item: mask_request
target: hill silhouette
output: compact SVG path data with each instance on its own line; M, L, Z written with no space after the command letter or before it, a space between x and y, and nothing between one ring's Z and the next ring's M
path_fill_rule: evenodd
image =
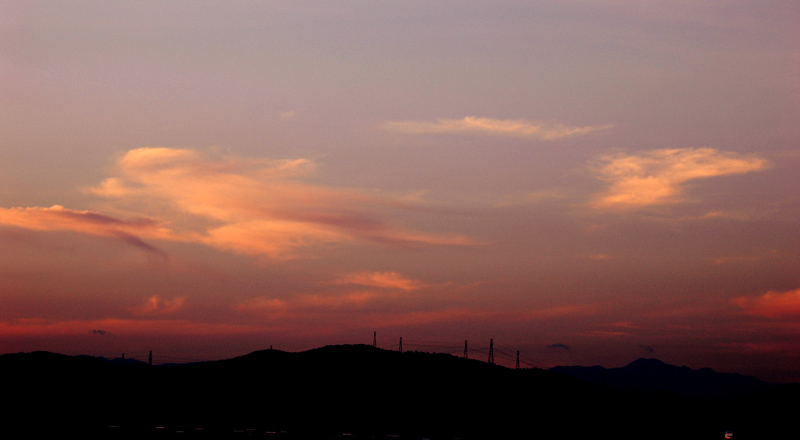
M570 375L598 384L620 389L673 392L695 397L711 399L724 399L736 397L748 393L766 390L770 385L751 376L728 373L720 373L708 368L694 370L684 366L680 367L667 364L659 360L641 358L623 367L606 369L600 366L585 367L581 366L560 366L552 368L549 371Z
M476 439L541 438L568 439L602 435L620 439L647 438L715 439L736 424L737 438L776 438L790 427L779 419L794 412L793 404L779 404L800 394L796 386L770 387L734 398L712 401L700 397L662 390L609 387L557 372L538 369L512 369L446 354L390 351L363 345L338 345L294 353L268 349L225 360L178 365L152 366L137 362L121 364L86 356L67 356L44 352L0 355L0 370L8 383L3 397L10 408L4 412L4 429L16 435L6 438L37 437L75 433L84 438L148 438L177 434L209 438L268 436L291 438L325 439L348 433L348 438L447 438Z

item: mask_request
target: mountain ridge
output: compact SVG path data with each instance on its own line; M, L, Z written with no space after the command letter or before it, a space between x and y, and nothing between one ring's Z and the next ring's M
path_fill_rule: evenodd
M514 369L440 353L390 351L366 345L333 345L300 352L260 350L230 359L163 366L132 362L122 365L105 359L38 352L0 355L0 371L11 380L5 393L15 404L6 415L21 429L81 432L86 437L109 438L108 426L124 427L132 438L147 438L155 425L177 430L190 426L204 426L205 437L225 438L235 427L252 426L261 432L286 430L299 438L317 439L347 432L367 438L382 438L391 433L410 438L488 439L532 435L566 439L608 434L620 439L640 438L644 430L650 438L715 438L735 424L738 438L748 439L747 432L774 433L783 426L765 426L761 416L745 419L741 413L779 414L767 390L760 395L756 409L746 400L727 399L709 407L706 399L660 390L614 388L558 372L539 369ZM800 396L798 388L781 388L786 396Z
M684 366L674 366L657 359L647 358L640 358L623 367L609 368L598 366L585 367L581 366L559 366L548 369L551 371L576 377L590 382L615 388L650 391L669 391L700 398L714 399L731 398L748 393L764 390L773 385L753 377L734 373L722 373L709 368L694 369Z

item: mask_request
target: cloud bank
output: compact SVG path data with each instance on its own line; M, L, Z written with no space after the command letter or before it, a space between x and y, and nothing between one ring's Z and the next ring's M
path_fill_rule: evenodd
M302 179L314 173L315 164L308 159L250 159L182 149L156 148L142 148L129 151L118 160L114 175L90 190L95 194L130 205L145 207L164 207L174 219L175 233L173 239L201 243L223 250L244 254L269 256L275 258L293 258L299 256L302 250L324 245L366 242L397 246L459 246L472 244L469 238L461 236L432 234L411 230L387 219L392 212L419 208L400 196L356 189L331 188L304 183Z
M784 292L776 291L770 291L760 296L754 298L746 297L741 297L734 299L734 304L741 308L745 313L750 315L775 319L800 317L800 288Z
M139 148L127 152L116 161L114 175L86 191L107 200L104 207L118 216L92 211L71 210L58 205L50 207L0 208L0 226L12 226L41 231L67 231L119 239L150 253L165 255L160 249L145 242L143 238L204 244L224 251L282 259L310 256L319 247L347 244L375 244L394 247L469 246L475 243L467 236L423 232L404 227L396 220L400 211L423 211L421 203L408 196L356 189L325 187L306 183L302 180L314 172L316 164L306 159L250 159L184 149L156 148ZM134 220L120 220L119 216L135 213Z

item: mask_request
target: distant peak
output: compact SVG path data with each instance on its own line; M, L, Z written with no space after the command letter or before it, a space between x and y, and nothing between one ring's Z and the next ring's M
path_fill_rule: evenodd
M627 365L629 366L638 365L670 365L660 360L652 358L640 358L636 360Z

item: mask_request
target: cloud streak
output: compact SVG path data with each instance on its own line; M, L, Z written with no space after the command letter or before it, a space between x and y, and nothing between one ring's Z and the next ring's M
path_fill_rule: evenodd
M587 134L592 132L610 129L613 125L575 127L553 122L533 122L521 119L517 120L485 118L468 116L462 119L440 119L435 122L409 121L395 121L384 124L387 130L410 134L473 134L529 138L547 141Z
M0 225L19 227L39 231L71 231L90 235L113 238L121 240L148 253L165 256L163 251L143 241L141 236L158 237L165 237L169 235L168 231L155 220L143 218L125 221L93 211L80 211L67 209L58 204L48 208L41 207L13 208L0 208Z
M685 194L687 183L696 180L722 176L744 174L768 169L770 163L765 159L707 148L687 149L661 149L635 154L625 154L607 155L600 158L596 171L599 178L609 184L607 190L593 199L590 204L595 209L632 209L651 206L678 203L687 201Z

